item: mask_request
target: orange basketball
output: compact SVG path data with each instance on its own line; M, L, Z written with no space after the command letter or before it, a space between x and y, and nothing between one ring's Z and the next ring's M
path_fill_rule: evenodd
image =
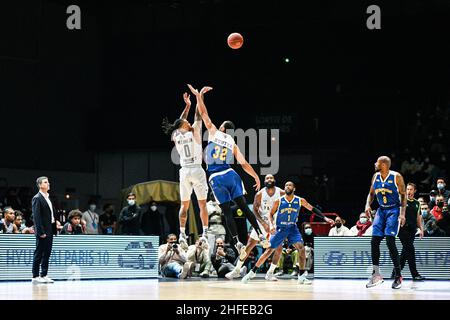
M240 49L243 44L244 40L241 34L237 33L233 33L228 36L227 42L230 48L235 49Z

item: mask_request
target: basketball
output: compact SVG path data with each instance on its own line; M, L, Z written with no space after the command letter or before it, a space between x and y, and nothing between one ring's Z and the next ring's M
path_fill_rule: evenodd
M233 33L228 36L227 42L230 48L234 49L238 49L242 47L244 40L241 34L237 33Z

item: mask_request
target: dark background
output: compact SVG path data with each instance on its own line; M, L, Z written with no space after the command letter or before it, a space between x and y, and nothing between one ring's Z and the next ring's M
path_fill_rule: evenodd
M199 88L207 84L215 88L206 98L210 116L217 125L229 118L242 129L257 127L256 117L265 114L292 115L296 122L280 138L282 157L294 150L311 154L313 161L312 176L327 173L333 186L328 202L319 201L324 209L357 212L363 208L376 156L395 153L393 170L399 170L402 157L429 145L441 129L444 133L444 145L448 145L448 123L450 72L450 1L437 0L419 1L249 1L200 0L186 1L41 1L4 1L0 5L0 102L3 137L0 167L91 172L95 171L95 154L104 151L127 150L170 150L170 144L160 127L162 117L177 118L183 106L182 95L190 82ZM66 29L66 7L72 4L80 5L82 12L82 30ZM381 6L381 30L368 30L366 9L371 3ZM225 43L230 32L240 32L244 37L244 47L233 51ZM422 128L417 127L418 111L422 120ZM442 156L425 150L434 159ZM302 189L299 193L311 195L311 191Z

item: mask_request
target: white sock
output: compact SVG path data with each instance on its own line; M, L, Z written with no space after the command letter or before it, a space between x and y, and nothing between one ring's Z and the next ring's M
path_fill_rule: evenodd
M180 227L180 232L183 234L185 234L185 229L187 228L183 227Z
M236 268L235 266L235 270L240 270L244 262L244 261L239 260L237 263Z
M208 226L203 226L203 234L206 234L208 230Z
M274 273L275 269L276 269L277 265L276 265L272 263L271 263L270 267L267 273Z

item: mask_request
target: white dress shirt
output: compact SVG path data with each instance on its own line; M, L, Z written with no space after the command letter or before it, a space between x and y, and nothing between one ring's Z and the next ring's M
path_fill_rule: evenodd
M51 220L52 224L55 223L54 213L53 211L53 207L51 201L50 201L48 193L46 194L41 191L39 191L44 198L47 202L48 206L50 207L51 213Z

